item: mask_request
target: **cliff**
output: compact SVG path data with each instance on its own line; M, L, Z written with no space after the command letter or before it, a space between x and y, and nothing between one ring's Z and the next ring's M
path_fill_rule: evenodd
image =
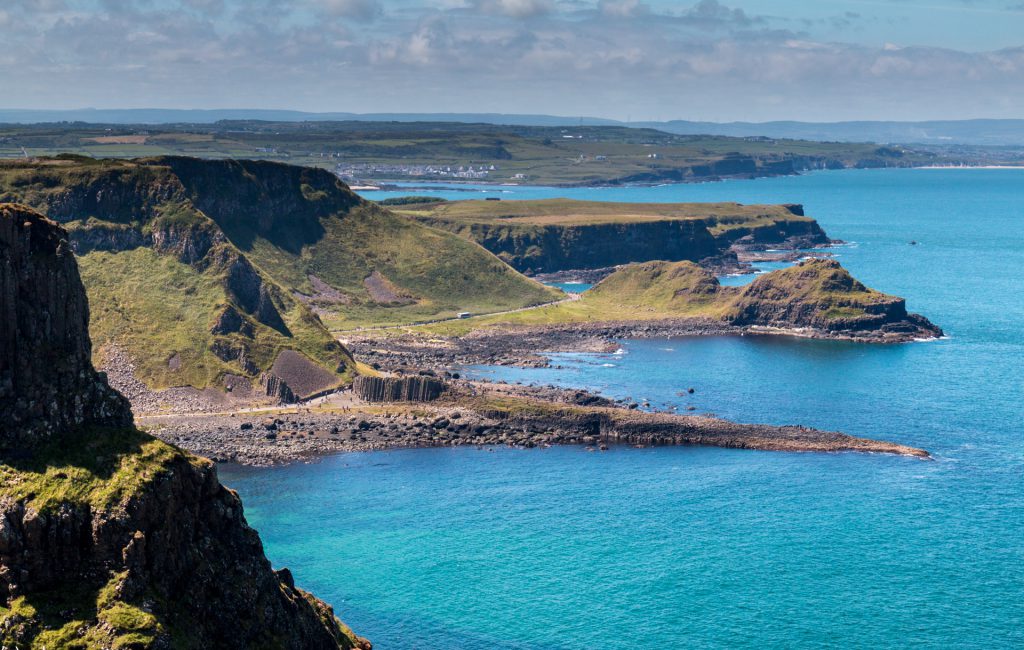
M925 338L942 337L942 330L920 315L907 313L905 299L872 290L855 279L835 260L811 260L761 276L745 287L740 288L731 299L725 318L736 325L809 328L826 332L872 333L919 336Z
M219 484L213 463L190 455L133 429L127 404L90 365L86 299L63 229L25 207L7 205L0 208L0 266L3 270L0 341L0 373L13 390L0 394L0 578L0 644L7 648L369 648L334 617L331 607L295 587L288 570L272 571L256 533L246 524L238 496ZM32 388L50 396L54 389L65 391L61 399L38 401L27 411L23 404ZM68 353L53 364L55 349Z
M173 157L115 161L65 156L54 159L0 162L0 199L28 204L66 226L92 306L91 327L98 346L94 361L114 373L111 350L126 352L136 377L150 390L178 387L213 388L236 397L286 396L281 381L300 399L342 385L356 374L351 356L331 335L330 328L411 322L468 311L495 311L553 300L554 292L522 276L484 250L456 236L415 223L359 198L328 171L267 162L214 160ZM285 351L306 358L324 372L304 372L300 390L293 377L275 376L279 358Z
M399 208L402 212L432 227L448 230L479 244L522 272L535 273L602 268L650 260L697 261L720 254L734 246L751 249L778 246L795 248L824 245L831 241L814 220L805 216L800 205L744 205L732 203L686 204L650 204L599 202L552 199L531 201L461 201L430 204L410 204Z
M405 377L380 377L360 376L353 382L353 391L362 399L369 402L384 402L407 401L427 402L437 400L447 388L444 382L435 378L419 376Z
M91 367L91 342L80 334L88 327L88 304L81 290L77 267L63 231L37 213L12 205L0 203L0 338L4 343L0 356L0 402L5 405L0 432L0 450L22 446L32 441L48 439L63 431L93 424L125 426L132 421L126 400L107 386L105 379Z

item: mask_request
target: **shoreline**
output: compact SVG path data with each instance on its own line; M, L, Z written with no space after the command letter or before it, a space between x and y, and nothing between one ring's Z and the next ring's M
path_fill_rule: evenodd
M873 344L901 344L943 338L921 330L884 332L875 331L853 332L831 332L819 329L752 325L739 326L701 318L670 319L567 323L562 325L498 327L476 330L462 336L425 335L411 332L385 337L376 337L365 331L349 331L343 341L355 354L368 363L377 363L385 367L453 365L489 365L533 367L548 367L550 353L607 353L618 349L620 341L632 339L673 338L715 336L773 336Z
M839 169L815 168L797 170L792 173L782 173L708 177L668 181L666 180L643 182L621 182L611 181L583 183L547 183L541 182L519 183L506 181L502 182L492 182L480 179L466 180L447 180L443 179L414 181L403 179L360 179L358 192L402 192L409 190L440 191L446 189L431 186L467 186L465 189L458 187L449 188L453 191L473 192L493 190L472 190L468 186L485 186L499 192L501 188L516 188L547 187L563 189L588 188L598 189L613 188L653 188L668 185L688 185L710 183L718 183L735 180L754 180L766 178L780 178L824 172L858 171L887 169L1024 169L1024 163L1017 165L906 165L899 165L876 167L846 167ZM378 183L372 187L363 183ZM375 200L370 196L363 196L369 200Z
M446 396L435 402L366 403L345 392L315 407L301 406L251 413L207 414L196 413L139 415L135 421L156 437L213 460L251 466L267 466L316 460L329 455L362 451L468 446L482 449L500 447L529 448L573 445L589 451L607 450L611 446L647 447L660 446L705 446L766 451L882 453L928 459L930 452L901 444L804 427L738 423L709 416L640 410L634 405L625 406L586 391L455 380Z

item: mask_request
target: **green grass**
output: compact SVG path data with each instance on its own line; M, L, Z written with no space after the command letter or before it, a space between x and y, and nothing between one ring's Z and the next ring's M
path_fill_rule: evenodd
M461 225L478 224L494 225L498 224L572 226L614 223L639 223L669 219L702 220L712 228L726 229L764 224L771 220L814 221L810 218L794 215L782 205L746 205L735 203L628 203L585 201L566 199L503 201L469 200L429 204L409 204L396 208L404 214L422 219L457 223Z
M221 311L230 302L223 274L212 269L203 271L147 247L117 253L93 252L79 258L80 271L90 302L90 328L97 363L101 362L105 348L112 344L123 346L136 362L136 375L153 388L187 385L199 387L214 386L226 373L246 374L236 361L222 361L210 349L216 338L210 331ZM250 338L237 334L224 335L218 338L248 349L248 358L262 368L269 368L282 349L296 349L332 370L338 366L338 353L324 348L334 342L320 324L311 320L309 312L293 299L283 298L281 313L291 335L287 336L270 327L254 322L254 336ZM174 356L181 363L172 367L169 362Z
M120 431L98 430L82 432L60 442L36 451L27 459L0 457L0 498L25 501L27 506L41 513L54 511L67 504L86 505L97 511L112 507L137 493L161 475L169 471L173 462L187 462L198 465L210 462L187 454L142 432L132 430Z
M486 312L512 309L555 300L559 293L519 274L484 249L453 234L421 224L358 198L332 175L324 171L264 162L208 161L185 158L109 161L65 157L59 160L0 162L0 199L26 203L65 224L78 241L162 237L163 251L148 245L115 252L92 250L80 256L81 273L90 299L92 332L98 357L109 344L123 345L138 364L137 376L152 388L218 386L226 373L257 376L235 360L223 361L210 350L215 342L246 350L246 358L265 371L283 348L296 349L332 371L343 365L339 383L352 376L354 365L326 329L412 323L451 316L463 311ZM226 278L227 266L240 254L248 258L268 289L288 331L264 325L247 316L254 333L213 336L210 331L226 306L239 306ZM364 283L375 271L410 301L400 304L375 301ZM183 255L205 240L215 244L201 260ZM317 294L311 277L330 286L330 293Z
M702 318L734 323L751 305L766 306L777 304L784 307L804 304L811 307L812 314L826 320L855 319L866 314L866 306L893 302L893 297L867 288L831 260L814 260L792 267L771 272L742 287L722 287L712 273L691 262L652 262L630 265L612 274L577 300L511 314L484 316L417 327L410 330L423 335L462 336L479 329L527 327L591 322L636 321L682 318Z

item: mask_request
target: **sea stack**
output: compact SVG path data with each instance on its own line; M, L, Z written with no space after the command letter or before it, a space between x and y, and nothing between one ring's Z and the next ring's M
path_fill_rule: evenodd
M265 556L257 533L246 524L238 496L218 483L214 465L135 430L127 401L91 366L87 300L64 229L24 206L0 203L0 563L0 645L6 648L370 648L339 621L329 606L297 588L288 570L274 571Z

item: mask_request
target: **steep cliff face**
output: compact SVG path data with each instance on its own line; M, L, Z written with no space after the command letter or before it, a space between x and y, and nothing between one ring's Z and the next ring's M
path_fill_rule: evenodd
M608 223L584 225L528 225L484 224L460 225L438 220L426 220L429 225L449 229L478 243L521 272L544 273L562 270L601 268L654 259L687 260L696 261L718 253L715 241L702 221L669 220L639 223Z
M432 204L412 204L400 208L403 212L432 227L448 230L479 244L522 272L537 273L604 268L631 263L655 260L696 261L722 254L732 247L755 249L771 246L800 247L825 245L831 241L815 221L805 216L801 205L747 206L735 203L683 204L635 204L552 199L531 201L461 201Z
M0 206L0 266L2 273L0 348L4 380L14 389L0 394L0 623L0 644L7 648L369 648L335 618L330 607L295 587L288 570L272 571L256 533L246 524L238 497L218 483L213 463L190 455L133 429L127 404L90 365L86 296L62 228L24 207ZM63 390L61 398L38 402L33 410L24 409L25 391L50 395Z
M92 368L90 340L80 334L88 327L88 307L65 231L35 212L18 205L0 203L0 390L0 402L4 406L0 421L0 449L25 446L33 442L47 439L63 431L89 425L128 425L131 419L126 400L108 387L104 379Z

